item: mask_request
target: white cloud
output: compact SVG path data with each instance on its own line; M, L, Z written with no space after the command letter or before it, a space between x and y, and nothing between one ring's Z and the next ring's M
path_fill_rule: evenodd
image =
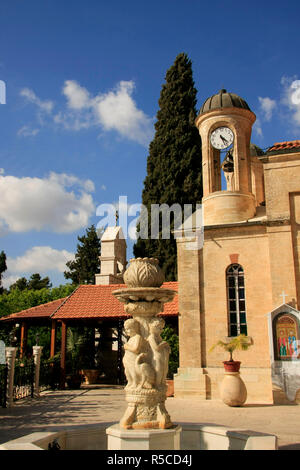
M149 117L141 110L137 106L132 96L135 86L134 81L120 81L116 88L106 93L99 93L95 97L91 97L89 92L75 81L69 80L64 83L63 93L67 100L67 112L59 112L54 117L55 123L63 125L66 129L73 130L79 130L97 126L106 131L114 130L122 136L146 146L153 136L153 119Z
M261 121L259 118L257 118L253 126L254 133L255 131L257 135L261 137L263 136Z
M33 230L46 230L59 233L63 233L72 232L88 225L89 218L95 210L92 197L89 193L94 190L94 184L89 180L83 180L71 175L51 173L48 177L43 178L31 177L24 177L20 178L12 176L6 176L0 175L0 231L4 231L21 232Z
M58 250L48 246L35 246L28 250L21 256L15 258L7 257L7 267L9 271L13 273L36 272L43 274L50 270L56 270L62 273L66 268L66 262L74 259L74 253L69 252L66 250Z
M105 191L107 189L106 185L102 184L104 185L101 185L101 189Z
M67 99L67 104L69 108L74 109L80 109L90 107L90 97L89 93L85 88L80 86L76 81L72 80L68 80L64 82L63 93Z
M18 136L28 137L37 135L39 133L39 129L35 128L36 129L30 129L30 127L25 125L26 126L21 127L17 133Z
M266 121L270 121L272 117L273 112L276 107L276 101L268 97L262 98L263 97L258 97L260 103L260 107Z
M300 121L300 83L296 76L292 77L283 76L281 80L282 89L282 93L281 102L289 112L289 118L292 123L299 131Z
M49 121L70 131L78 131L91 128L100 128L101 131L115 131L124 138L137 142L144 146L148 145L154 133L154 119L146 115L137 105L132 96L135 88L134 81L120 81L115 88L105 93L100 92L92 97L89 91L74 80L65 80L62 90L62 93L66 99L66 106L53 114L54 103L49 100L42 100L36 95L34 91L28 88L22 89L20 93L27 101L37 106L39 112L37 116L40 125L44 126L46 121L49 126ZM23 126L18 132L18 135L27 136L37 135L39 129L31 129L27 126ZM46 118L48 115L48 123Z
M83 129L88 129L95 125L95 119L91 112L89 111L82 112L81 110L75 112L70 110L66 112L59 111L53 118L54 123L61 126L65 129L71 131L79 131Z
M5 172L4 168L0 168L0 175L3 175Z
M123 136L135 141L143 145L147 145L149 142L153 134L153 119L149 118L145 113L137 108L136 104L132 98L132 94L135 86L132 81L121 81L116 88L116 89L105 94L99 95L94 99L95 107L95 111L99 122L105 130L115 130Z
M3 277L3 286L7 288L22 276L27 277L32 274L37 272L42 275L46 275L50 271L64 272L66 269L66 262L75 259L75 254L65 250L58 250L48 246L36 246L29 249L21 256L14 258L8 256L6 262L8 268Z
M20 95L24 97L29 102L36 105L39 109L47 113L51 113L54 106L53 102L49 100L41 100L32 90L28 88L25 88L21 90Z

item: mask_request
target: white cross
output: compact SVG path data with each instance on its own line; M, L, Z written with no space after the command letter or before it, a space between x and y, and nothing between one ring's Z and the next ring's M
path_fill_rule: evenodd
M285 300L286 297L288 297L287 293L286 295L284 291L281 292L283 293L279 295L283 298L283 303L286 303Z

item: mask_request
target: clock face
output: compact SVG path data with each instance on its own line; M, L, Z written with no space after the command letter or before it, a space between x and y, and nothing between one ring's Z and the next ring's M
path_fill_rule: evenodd
M211 133L211 135L210 140L213 147L220 150L224 149L230 146L234 140L234 136L232 130L227 127L220 127L216 129Z

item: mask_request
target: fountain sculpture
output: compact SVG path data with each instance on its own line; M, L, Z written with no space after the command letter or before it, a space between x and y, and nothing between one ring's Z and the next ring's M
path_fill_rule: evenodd
M124 304L125 311L133 317L125 321L125 331L129 338L124 347L125 351L123 361L128 382L125 389L128 406L119 423L106 427L108 423L101 422L95 427L89 426L71 430L58 428L55 432L36 432L12 441L0 445L0 450L32 449L49 449L49 444L53 446L55 439L61 449L72 450L106 450L185 450L196 449L200 450L265 449L275 450L277 446L277 436L248 431L234 430L220 426L207 425L199 423L180 423L183 425L173 425L165 406L166 396L166 377L168 368L169 346L161 337L164 321L158 314L163 310L163 305L173 299L177 291L161 288L164 277L156 259L150 258L138 258L132 260L123 278L128 288L115 290L113 294Z
M163 309L164 303L171 301L177 292L169 289L161 288L164 278L163 272L158 265L158 260L154 258L139 258L130 260L130 265L123 275L127 288L115 290L113 294L120 302L124 303L124 310L133 317L125 321L124 326L125 335L130 337L124 347L124 354L123 361L127 383L125 390L128 406L119 424L119 429L134 429L138 430L165 429L175 428L165 407L167 386L166 385L170 348L167 342L162 340L161 335L164 325L164 319L157 316Z

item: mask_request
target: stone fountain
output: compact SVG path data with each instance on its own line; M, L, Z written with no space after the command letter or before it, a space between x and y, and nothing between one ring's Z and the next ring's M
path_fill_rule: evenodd
M125 351L123 361L127 383L125 390L128 406L119 424L108 428L108 449L119 449L132 448L133 442L139 441L139 446L142 446L139 437L144 436L145 446L149 449L159 441L163 443L161 448L178 449L181 427L173 425L165 406L167 386L166 381L170 350L169 344L160 337L164 327L164 320L157 315L163 311L163 305L173 299L177 291L161 288L164 279L164 275L158 264L158 260L154 258L139 258L130 260L130 265L123 275L127 288L115 290L113 294L120 302L124 303L124 311L133 317L125 321L124 326L125 334L129 338L124 347ZM126 447L131 440L130 446Z
M125 388L127 408L119 423L115 424L102 422L84 427L80 426L70 429L59 425L56 431L35 432L0 445L0 450L34 450L49 449L49 445L57 443L62 450L218 450L275 450L277 446L277 436L248 431L235 430L217 425L209 425L198 423L182 423L178 425L173 424L165 406L166 398L166 379L170 349L167 343L160 338L165 321L157 315L163 310L163 305L173 299L177 291L161 288L164 277L156 259L152 258L132 259L124 277L127 288L115 290L113 294L124 304L124 310L133 317L125 321L124 327L129 339L124 347L125 351L123 360L128 383Z

